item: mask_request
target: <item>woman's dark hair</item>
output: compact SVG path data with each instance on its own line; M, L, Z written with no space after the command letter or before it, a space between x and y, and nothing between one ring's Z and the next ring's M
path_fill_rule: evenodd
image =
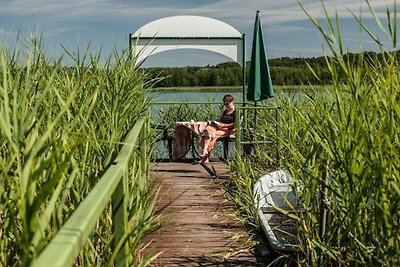
M230 102L232 102L234 99L232 95L228 94L226 95L224 95L223 99L224 103L225 101Z

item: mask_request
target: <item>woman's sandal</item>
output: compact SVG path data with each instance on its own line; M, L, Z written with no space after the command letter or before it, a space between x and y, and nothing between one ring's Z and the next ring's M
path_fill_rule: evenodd
M204 155L199 155L200 159L201 160L199 160L194 161L198 164L204 163L208 163L209 162L208 158L209 154L208 153Z
M201 154L198 156L202 159L208 156L208 153L204 154L205 155Z

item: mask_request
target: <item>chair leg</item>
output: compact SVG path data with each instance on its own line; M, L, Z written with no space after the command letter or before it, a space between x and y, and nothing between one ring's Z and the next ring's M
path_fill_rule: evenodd
M168 139L168 148L169 160L172 161L173 161L172 152L172 138L168 138L167 141Z
M229 139L224 139L223 142L223 147L224 159L228 159L229 151Z

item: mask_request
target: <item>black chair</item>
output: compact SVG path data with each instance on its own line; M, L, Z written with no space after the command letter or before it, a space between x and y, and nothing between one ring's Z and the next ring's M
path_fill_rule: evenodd
M232 142L236 142L236 139L234 135L229 135L231 136L222 136L216 140L222 142L223 146L223 159L227 160L229 155L229 143ZM250 155L254 149L254 145L252 144L244 144L243 147L243 151L246 156ZM246 130L247 134L245 137L246 140L250 141L254 141L254 129L252 128L250 128Z
M223 157L226 161L228 159L229 153L229 143L231 142L235 142L235 140L236 140L234 136L223 136L219 138L216 140L222 142L223 146Z
M173 139L173 135L170 135L168 130L169 130L168 126L162 125L152 125L151 127L156 130L157 133L158 131L158 138L156 141L156 142L161 141L167 141L168 153L169 160L172 161L172 151L173 143L172 145Z

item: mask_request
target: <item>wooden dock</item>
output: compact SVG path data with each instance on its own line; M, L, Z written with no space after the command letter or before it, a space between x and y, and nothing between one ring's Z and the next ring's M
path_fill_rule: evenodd
M162 252L152 266L265 266L265 259L256 256L253 244L243 224L238 218L238 213L234 204L225 197L222 185L229 177L229 169L225 163L218 161L212 161L204 165L184 162L152 163L152 179L161 185L159 208L166 207L163 211L165 227L148 237L144 240L149 244L148 248L153 247L155 253Z

